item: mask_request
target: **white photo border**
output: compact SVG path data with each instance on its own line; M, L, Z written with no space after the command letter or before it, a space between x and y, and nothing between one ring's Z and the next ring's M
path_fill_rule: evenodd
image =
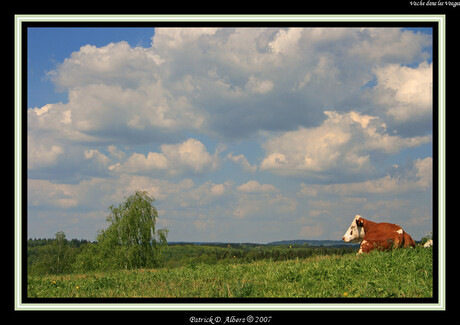
M235 311L255 310L262 311L349 311L352 304L354 310L367 311L446 311L446 140L446 15L417 15L21 15L17 14L14 18L14 171L14 276L14 309L20 311L42 311L79 310L132 311ZM24 92L22 80L23 72L23 40L22 28L24 23L39 23L47 23L194 23L198 22L209 23L315 23L319 22L352 23L393 23L397 22L412 23L437 23L438 73L437 104L438 141L437 145L438 165L437 186L438 190L437 219L438 238L437 253L438 253L437 274L438 301L434 303L417 302L413 303L327 303L261 303L257 302L239 303L119 303L87 303L39 302L23 302L24 286L28 285L23 282L23 227L22 222L23 206L23 164L23 104Z

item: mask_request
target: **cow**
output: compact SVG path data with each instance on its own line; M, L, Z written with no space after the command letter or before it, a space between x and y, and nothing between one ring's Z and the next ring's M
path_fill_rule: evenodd
M345 242L361 243L357 254L363 253L367 253L375 249L384 250L395 248L408 247L416 247L415 243L411 236L404 231L399 225L388 223L376 223L363 218L359 215L356 215L348 230L345 233L341 239Z

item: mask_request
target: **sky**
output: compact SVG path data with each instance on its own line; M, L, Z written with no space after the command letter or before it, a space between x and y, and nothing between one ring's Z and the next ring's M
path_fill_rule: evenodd
M118 205L137 190L144 190L154 197L159 216L156 227L169 229L168 241L231 242L265 243L278 240L311 239L340 239L357 213L372 221L397 223L417 241L432 230L432 119L432 29L367 28L35 28L28 28L27 97L28 238L51 238L59 231L64 231L67 238L95 240L99 231L106 228L110 205Z

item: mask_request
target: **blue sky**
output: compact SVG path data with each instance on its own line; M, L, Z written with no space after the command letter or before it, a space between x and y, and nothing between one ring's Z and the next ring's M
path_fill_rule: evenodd
M159 213L158 228L169 228L169 241L267 242L286 239L340 239L356 213L376 222L396 222L417 240L432 229L432 29L362 28L86 28L29 28L28 36L28 237L52 237L60 229L70 238L95 239L98 230L105 229L109 205L120 203L137 189L145 190L155 197Z

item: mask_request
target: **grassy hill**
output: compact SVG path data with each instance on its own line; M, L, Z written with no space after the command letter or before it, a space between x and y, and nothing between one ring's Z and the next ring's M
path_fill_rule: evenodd
M432 249L415 248L417 249L401 249L388 252L373 252L356 256L355 251L342 254L320 255L313 255L309 257L284 260L265 259L250 261L237 256L208 263L196 258L199 254L191 258L188 263L171 267L165 267L154 269L142 269L80 274L33 276L28 276L28 297L162 297L174 297L178 298L193 297L233 298L243 297L248 298L273 297L340 297L344 298L359 297L431 297L433 293Z

